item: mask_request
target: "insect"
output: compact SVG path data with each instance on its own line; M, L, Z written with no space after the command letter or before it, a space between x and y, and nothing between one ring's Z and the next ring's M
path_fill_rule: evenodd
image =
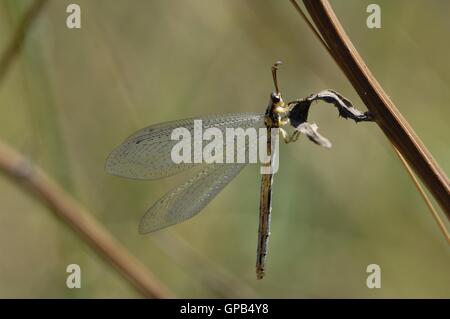
M271 93L265 114L249 113L238 113L187 119L152 125L138 131L129 137L109 155L106 164L106 171L114 175L136 179L158 179L177 174L189 169L198 168L198 172L183 184L171 190L150 207L139 224L139 233L149 233L179 223L196 215L228 184L234 179L247 163L222 163L188 162L174 163L172 151L178 141L171 138L175 129L182 128L193 134L195 130L195 120L201 120L204 128L214 128L225 134L229 128L262 128L266 133L266 149L269 160L264 165L269 168L273 165L275 157L274 147L278 134L273 135L273 130L280 132L285 143L295 142L302 133L313 142L327 148L331 147L330 141L318 133L317 124L307 122L308 113L312 102L320 100L335 105L341 117L352 119L356 122L373 120L368 112L361 112L352 106L351 102L333 90L325 90L305 98L285 103L278 87L277 74L278 67L281 62L277 62L271 67L275 91ZM262 175L261 183L260 206L256 268L257 279L262 279L265 274L265 264L268 247L272 201L272 192L273 172L269 170ZM251 147L251 143L244 143L241 147L247 149ZM294 130L290 133L286 130L289 126Z

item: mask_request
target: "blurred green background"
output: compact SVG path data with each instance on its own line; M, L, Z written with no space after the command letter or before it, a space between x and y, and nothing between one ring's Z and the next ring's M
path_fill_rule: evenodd
M339 119L335 110L320 103L312 111L310 120L318 123L321 133L333 142L332 150L322 149L303 139L292 145L280 145L280 171L275 175L272 228L266 278L259 282L254 277L259 201L259 167L254 165L247 168L198 216L184 223L143 237L136 232L139 219L148 207L168 190L186 179L185 175L145 182L122 179L104 173L104 163L109 152L135 130L154 123L208 114L236 112L264 112L272 86L270 67L275 60L283 60L279 76L280 85L286 100L300 98L326 88L333 88L352 100L359 109L365 109L353 88L287 1L230 0L130 1L85 0L69 1L50 1L34 25L21 54L0 88L0 137L41 166L88 209L120 241L180 297L363 297L450 297L450 251L441 233L387 140L375 124L359 124ZM352 40L377 78L445 171L450 171L450 157L448 121L450 117L449 11L450 2L417 0L377 1L382 11L382 29L368 29L366 7L374 1L334 0L332 5ZM39 203L0 175L0 297L52 297L75 298L140 297L135 290L68 228ZM5 48L20 17L31 1L0 0L0 48ZM82 29L70 31L65 25L67 4L75 2L81 6ZM82 272L82 289L66 288L66 266L72 263L80 264ZM381 265L382 289L367 289L366 284L366 266L373 263Z

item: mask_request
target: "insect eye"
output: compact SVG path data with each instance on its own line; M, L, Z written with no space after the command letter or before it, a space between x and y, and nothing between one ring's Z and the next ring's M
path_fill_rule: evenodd
M277 103L280 102L281 98L280 95L274 92L271 95L271 100L273 103Z

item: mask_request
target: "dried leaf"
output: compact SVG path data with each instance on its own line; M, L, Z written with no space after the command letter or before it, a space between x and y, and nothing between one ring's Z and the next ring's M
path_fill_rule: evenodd
M317 144L326 148L331 148L332 144L329 140L318 133L318 126L314 123L311 124L307 122L305 122L296 127L296 130L305 135L313 142Z
M352 119L356 122L365 121L371 121L372 119L369 112L362 112L356 109L349 100L344 97L338 93L332 90L325 90L315 94L314 94L305 99L299 100L292 103L292 105L289 116L292 125L296 127L302 123L307 121L310 105L311 107L312 102L320 100L334 105L338 110L340 116L346 119L348 118Z

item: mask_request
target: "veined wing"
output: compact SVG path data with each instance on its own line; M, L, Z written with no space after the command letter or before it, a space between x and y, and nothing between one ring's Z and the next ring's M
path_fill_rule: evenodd
M192 217L202 210L242 169L248 163L220 163L202 164L199 172L186 182L168 192L151 207L142 218L139 228L139 233L148 233L175 224L179 223ZM244 150L250 154L257 150L257 143L253 143L249 140L245 140L245 143L237 145L236 152ZM266 135L267 131L265 130L258 136L260 138ZM237 152L235 154L235 161Z
M114 175L131 178L140 179L157 179L177 174L198 164L192 163L174 163L171 157L171 151L174 145L178 144L178 140L171 140L172 131L177 128L184 127L189 131L192 138L194 135L194 120L202 120L202 125L203 129L216 127L225 135L226 128L240 128L245 129L251 127L264 127L264 119L263 115L256 113L236 113L229 114L196 118L174 121L153 125L138 131L129 137L109 155L106 164L106 171Z
M205 164L200 172L186 182L166 194L151 207L142 218L139 227L139 231L141 234L154 231L179 223L192 217L204 208L242 169L247 164L243 163L237 164Z

